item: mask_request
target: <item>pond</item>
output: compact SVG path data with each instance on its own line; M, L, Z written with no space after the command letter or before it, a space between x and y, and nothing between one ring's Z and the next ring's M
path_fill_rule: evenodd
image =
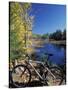
M44 54L45 53L50 53L54 55L52 56L50 56L49 61L55 64L63 65L66 61L65 59L66 57L66 50L64 46L57 45L48 43L49 44L44 44L43 47L36 48L36 53L35 54L39 57L36 59L41 60L41 58Z

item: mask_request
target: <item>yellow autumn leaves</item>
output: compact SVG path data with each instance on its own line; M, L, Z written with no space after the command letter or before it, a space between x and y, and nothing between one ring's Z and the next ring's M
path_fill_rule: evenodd
M32 42L30 38L31 36L32 38L32 27L28 28L27 28L29 24L31 24L32 23L30 20L30 23L28 21L30 16L29 15L27 11L29 8L30 10L31 4L25 3L12 2L11 1L9 6L10 8L10 14L9 12L10 16L10 19L9 17L10 21L10 58L11 60L18 59L23 56L23 53L27 52L28 54L30 50L31 52L32 48L28 48L32 45Z

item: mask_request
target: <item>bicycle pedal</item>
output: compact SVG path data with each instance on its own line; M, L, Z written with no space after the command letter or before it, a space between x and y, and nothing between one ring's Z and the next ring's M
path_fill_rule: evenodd
M47 83L47 81L42 81L42 82L45 86Z

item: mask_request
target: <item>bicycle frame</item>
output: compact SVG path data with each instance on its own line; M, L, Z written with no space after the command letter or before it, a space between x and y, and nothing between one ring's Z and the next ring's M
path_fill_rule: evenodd
M29 60L28 63L36 73L42 81L43 80L45 79L40 74L35 68L35 67L32 65L32 62L37 63L37 64L41 64L44 67L44 69L46 69L53 76L53 78L56 78L55 75L53 75L53 73L49 69L49 68L44 65L44 63L40 61L32 61L32 60ZM45 80L46 80L46 79Z
M51 82L52 81L52 85L55 84L53 85L57 84L55 85L61 85L63 81L63 76L61 75L62 73L61 69L57 68L58 67L49 66L48 62L45 60L47 62L39 61L34 61L30 58L28 58L30 57L26 58L23 64L17 65L17 66L13 68L11 75L11 79L13 83L16 87L17 84L19 88L19 85L16 83L18 83L21 81L22 86L24 82L25 86L26 86L26 84L30 85L28 84L34 80L39 80L43 83L46 84L46 82L49 86ZM19 82L19 78L18 80L15 79L16 71L18 72L21 71L21 74L20 72L18 76L21 80L21 77L23 81L20 80ZM53 71L53 70L58 72L59 73L53 72ZM56 71L59 70L60 70L60 72ZM56 80L60 80L61 81L56 81ZM53 82L52 80L53 79Z

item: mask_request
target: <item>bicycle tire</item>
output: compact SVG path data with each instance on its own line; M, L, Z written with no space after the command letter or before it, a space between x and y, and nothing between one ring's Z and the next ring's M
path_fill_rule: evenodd
M59 67L53 66L55 67L50 67L50 71L54 74L56 78L58 78L56 76L58 75L59 76L58 79L60 76L60 80L58 84L55 85L61 85L63 81L63 76L62 71ZM48 83L51 78L52 77L49 78L48 74L49 76L49 72L47 72L46 77L46 79L49 86L49 83ZM60 73L57 72L58 70L59 72ZM48 77L48 78L47 79L47 77ZM56 81L55 80L55 82L56 82ZM52 84L52 83L51 82L51 84ZM54 86L54 85L53 84L53 86ZM55 75L55 74L56 74L56 75Z
M25 87L28 86L29 83L30 83L31 80L31 72L29 69L26 65L18 65L14 67L11 73L11 80L13 85L18 88ZM21 69L21 68L27 69L25 71L27 70L28 71L27 73L29 73L27 75L29 74L29 76L28 76L28 82L26 82L24 83L22 82L21 83L16 81L16 82L13 80L13 73L16 73L16 71L15 70L18 68ZM26 72L23 71L22 73L24 74L24 73L26 73ZM18 72L19 74L20 72ZM19 79L17 78L17 79ZM20 68L21 67L21 68ZM24 73L23 72L24 72Z

